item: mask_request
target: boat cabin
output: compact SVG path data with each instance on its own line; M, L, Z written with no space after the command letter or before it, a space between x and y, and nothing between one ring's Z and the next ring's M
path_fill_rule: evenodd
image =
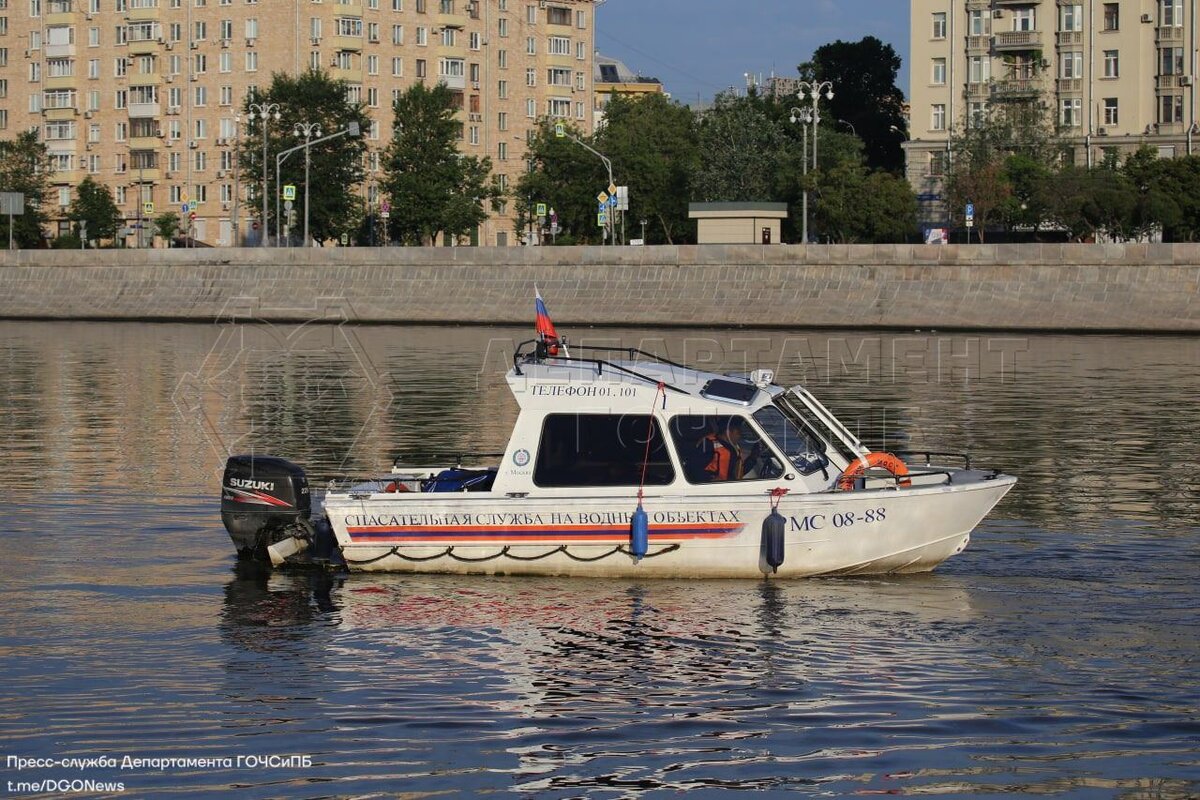
M507 447L499 462L449 470L396 465L392 472L408 491L488 491L509 496L598 494L629 495L644 487L646 493L698 496L763 493L782 486L795 494L832 491L841 472L868 450L806 389L775 386L771 370L757 370L748 374L720 374L689 368L633 349L577 348L553 356L537 345L528 352L519 347L506 380L521 409Z

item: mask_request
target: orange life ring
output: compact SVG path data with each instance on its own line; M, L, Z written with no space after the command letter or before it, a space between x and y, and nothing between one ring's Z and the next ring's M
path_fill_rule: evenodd
M405 492L409 491L408 487L403 482L392 481L384 487L383 491L388 493Z
M884 468L894 476L901 477L909 474L908 466L898 457L888 452L872 452L863 457L857 458L852 464L848 466L838 479L837 488L843 491L850 491L854 489L854 480L865 473L868 468ZM898 486L907 487L912 485L911 480L905 479L898 482Z

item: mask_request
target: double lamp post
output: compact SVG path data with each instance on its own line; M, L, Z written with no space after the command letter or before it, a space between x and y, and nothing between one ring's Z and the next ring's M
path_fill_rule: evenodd
M832 83L828 81L820 82L800 81L797 96L802 103L806 100L806 93L811 100L811 108L792 107L789 119L792 124L801 124L803 129L803 175L807 177L809 164L808 151L808 128L811 124L813 130L811 163L814 171L818 170L818 149L817 136L821 119L818 102L823 95L826 100L832 100L834 96ZM802 210L802 242L809 244L809 230L808 193L807 185L803 191Z

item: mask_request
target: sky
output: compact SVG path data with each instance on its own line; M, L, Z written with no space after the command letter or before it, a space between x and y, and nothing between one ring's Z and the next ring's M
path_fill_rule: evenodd
M840 39L854 42L870 34L893 46L905 62L898 79L899 87L908 95L908 0L606 0L597 12L596 47L602 54L623 60L632 71L661 79L675 100L690 104L709 100L718 92L732 86L745 87L744 73L796 77L796 65L809 59L817 46Z

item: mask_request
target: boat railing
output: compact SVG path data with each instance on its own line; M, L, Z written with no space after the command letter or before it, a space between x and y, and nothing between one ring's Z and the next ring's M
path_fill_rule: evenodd
M428 454L423 454L417 459L410 456L402 455L397 456L393 459L392 466L393 472L399 469L414 471L433 470L451 468L462 468L466 465L476 466L475 462L487 459L500 459L504 456L503 452L480 453L474 452L456 452L458 453ZM431 467L421 462L447 462L437 466Z
M939 458L953 458L962 460L965 469L971 469L971 458L969 454L953 452L921 450L890 450L891 453L907 461L909 457L916 457L924 459L924 466L928 467L932 466L932 459L936 457Z
M537 340L529 340L519 343L513 355L514 372L518 375L522 375L521 364L553 362L564 365L579 364L594 367L598 376L607 368L657 386L661 381L607 359L557 355L552 355L547 352L545 344ZM625 348L584 345L563 345L563 349L573 348L579 351L594 351L620 353L628 356L630 360L636 360L640 356L674 368L687 369L685 366L637 348ZM690 393L667 382L662 382L666 389L681 394ZM526 345L534 345L534 351L523 351Z

